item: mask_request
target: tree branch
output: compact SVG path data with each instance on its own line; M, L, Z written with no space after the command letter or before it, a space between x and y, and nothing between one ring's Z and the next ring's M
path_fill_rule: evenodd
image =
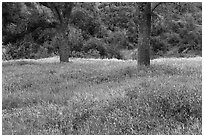
M65 3L65 9L63 10L65 10L63 15L65 19L66 17L68 20L71 14L72 9L74 4L73 2L67 2L69 3Z
M152 12L151 15L157 17L162 20L165 18L163 16L158 14L154 12Z
M55 4L54 2L39 2L40 4L48 8L53 12L54 16L56 16L56 17L60 22L61 24L62 22L62 20L59 9L58 8Z
M61 24L63 21L62 17L59 10L61 10L53 3L52 2L53 9L54 7L55 12L58 17L57 17L59 20Z
M158 2L160 3L155 3L157 4L153 6L151 10L153 12L157 7L163 3L164 2Z
M46 7L51 9L52 8L50 4L47 2L40 2L38 3Z

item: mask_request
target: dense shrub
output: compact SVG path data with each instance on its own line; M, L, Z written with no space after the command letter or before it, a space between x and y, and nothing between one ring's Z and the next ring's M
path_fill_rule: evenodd
M162 39L158 36L159 37L152 37L150 43L151 44L151 48L152 54L157 55L163 55L163 53L165 53L167 49L167 45L168 45L166 41Z
M71 48L71 51L81 51L81 49L83 46L84 39L82 35L82 33L80 29L77 29L73 27L69 27L69 44Z
M10 55L8 51L9 51L10 44L9 44L6 46L2 45L2 60L8 60L12 59L11 53Z
M120 54L122 55L122 59L126 60L130 59L134 59L132 57L132 55L134 51L135 50L131 50L125 49L124 50L120 50Z
M109 31L105 25L100 25L100 26L96 35L98 38L103 38L108 37L108 33Z
M117 45L105 43L105 40L93 37L91 38L87 41L85 42L83 47L82 50L82 54L86 53L86 57L88 56L93 57L91 56L98 58L100 54L100 58L113 58L122 59L122 54L121 56L119 48L117 48Z
M122 59L123 58L122 54L121 54L119 49L117 48L118 47L111 44L108 44L107 47L107 57L109 58L113 58Z
M126 35L126 32L124 31L118 31L114 32L111 32L107 38L106 37L106 41L114 46L116 47L114 48L121 49L127 49L129 45L128 43L128 39Z
M134 60L137 60L138 52L138 50L137 49L133 50L133 53L131 54L131 58Z
M33 54L32 58L38 59L42 58L46 58L50 56L49 52L48 54L48 49L44 47L40 47L37 53L35 54Z
M87 54L86 58L100 58L101 57L99 51L94 49L90 49Z
M33 56L33 54L37 53L37 52L39 48L41 46L36 43L32 41L30 41L26 39L23 41L19 41L13 44L9 44L5 45L5 54L9 59L13 59L28 58L32 58Z
M85 54L82 50L81 52L77 51L72 51L71 53L71 57L80 58L84 58L85 56Z
M91 49L86 53L82 51L81 52L77 51L72 51L71 56L71 57L82 58L101 58L101 55L100 55L98 50L92 49Z
M97 50L99 52L100 56L105 57L103 56L107 56L107 52L106 45L103 41L103 40L93 37L94 38L91 38L87 41L85 43L83 47L82 46L82 51L85 51L83 52L88 53L89 50L94 49L92 50Z

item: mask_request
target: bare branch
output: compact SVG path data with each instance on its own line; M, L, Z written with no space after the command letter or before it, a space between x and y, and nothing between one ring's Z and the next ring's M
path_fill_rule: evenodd
M154 4L151 10L153 12L157 7L163 3L164 2L157 2L159 3L155 3L155 6ZM152 4L153 4L153 3L152 2Z
M152 12L151 15L157 17L161 20L165 19L164 18L163 16L158 14L154 12Z
M40 2L38 3L46 7L51 9L51 5L47 2Z

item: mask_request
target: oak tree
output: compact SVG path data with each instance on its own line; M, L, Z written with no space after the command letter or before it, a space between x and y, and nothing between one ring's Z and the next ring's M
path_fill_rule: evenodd
M42 2L39 4L41 4L46 7L50 9L51 10L53 14L55 19L57 20L57 24L56 27L57 33L56 33L59 39L59 48L60 62L69 62L70 48L68 41L69 30L68 28L70 20L70 18L72 10L74 3L72 2Z

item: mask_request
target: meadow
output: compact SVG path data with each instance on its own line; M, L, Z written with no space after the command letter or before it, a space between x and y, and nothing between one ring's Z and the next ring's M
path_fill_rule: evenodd
M168 135L202 135L202 57L188 58L164 58L151 60L151 67L137 70L137 61L132 60L102 59L73 59L68 63L59 63L59 58L54 57L49 59L33 60L5 61L2 64L2 135L9 135L93 135Z

